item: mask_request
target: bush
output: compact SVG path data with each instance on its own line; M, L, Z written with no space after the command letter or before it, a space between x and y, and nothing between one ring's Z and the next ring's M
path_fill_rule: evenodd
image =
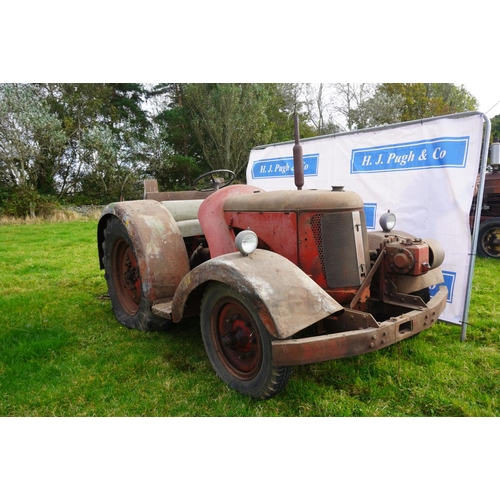
M13 188L10 193L1 200L0 210L0 214L8 216L19 217L50 216L56 210L60 209L60 204L56 199L48 195L42 195L28 188Z

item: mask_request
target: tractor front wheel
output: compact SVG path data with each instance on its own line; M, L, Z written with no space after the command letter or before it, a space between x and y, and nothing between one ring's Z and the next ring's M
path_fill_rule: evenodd
M247 299L223 283L213 283L206 289L201 306L200 318L203 340L207 354L217 375L232 388L255 399L269 399L285 389L291 374L292 367L274 367L272 361L272 338L252 306Z

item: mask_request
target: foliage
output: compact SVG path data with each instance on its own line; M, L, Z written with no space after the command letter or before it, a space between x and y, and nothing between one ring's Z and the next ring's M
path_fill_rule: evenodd
M42 195L36 191L25 186L12 188L3 198L0 208L0 215L16 217L35 217L40 216L44 217L49 215L56 210L60 208L58 201L49 195Z
M367 121L371 125L380 125L382 120L386 123L391 123L384 120L390 119L401 122L467 111L477 110L478 101L462 86L446 83L383 83L378 86L374 96L368 108L369 111ZM397 104L396 111L392 108L389 114L381 112L381 104L395 100Z
M98 125L86 131L82 138L84 148L82 159L87 168L87 174L81 181L81 187L80 191L98 203L108 203L112 201L120 201L124 199L140 198L140 189L137 193L137 182L139 177L137 169L132 168L134 156L138 154L141 145L134 141L134 135L131 131L128 141L128 147L124 147L123 142L118 140L109 127ZM124 137L127 131L122 131Z
M46 104L39 100L34 88L28 85L16 84L1 84L0 89L0 169L4 177L12 184L22 187L38 188L41 192L45 192L56 174L59 167L59 162L66 137L59 121Z
M320 90L316 91L315 87L311 84L287 83L276 84L270 94L270 100L266 113L272 126L269 142L274 143L289 141L294 138L294 117L296 113L299 118L300 138L313 137L325 133L329 133L336 127L329 122L330 115L325 116L327 104L323 105L322 98L315 94L321 94Z
M496 138L500 141L500 115L497 115L491 119L491 137L492 139Z
M191 190L193 182L197 176L210 168L203 156L202 149L194 137L194 132L191 127L188 108L184 105L186 84L158 84L148 94L156 100L156 112L153 118L153 126L149 131L147 157L145 171L146 175L157 179L162 190Z
M197 140L201 147L204 157L211 169L226 169L233 170L237 176L242 172L247 162L249 151L254 144L267 142L267 118L265 112L268 95L266 86L247 84L200 84L188 86L186 90L186 105L189 110L191 125Z
M3 226L0 235L2 258L0 262L0 308L3 312L0 336L0 415L5 416L311 416L476 416L500 416L500 360L498 353L500 314L498 299L498 260L477 258L474 279L467 340L460 343L460 326L439 323L415 337L375 353L295 368L285 392L268 401L254 401L226 387L215 375L204 351L197 318L184 321L166 333L132 331L118 324L105 297L106 285L98 264L95 244L96 220L17 226Z
M358 84L354 83L347 83L345 84L334 84L334 88L337 96L337 100L335 106L336 111L341 115L343 120L346 124L347 130L351 130L365 128L369 124L363 115L364 105L374 93L375 85L373 84L362 83Z
M23 187L34 190L41 196L56 196L62 201L84 200L88 203L101 203L141 197L143 179L154 176L163 190L191 189L194 179L209 169L230 169L237 173L239 181L244 181L249 152L254 146L294 140L294 114L299 116L301 138L474 109L478 102L462 87L447 83L324 84L276 83L162 83L155 86L135 83L40 83L36 84L0 84L0 209L13 189Z
M156 100L157 111L154 119L155 127L151 143L155 152L149 160L146 172L159 180L163 189L190 189L195 178L207 170L227 168L239 174L239 180L244 181L244 170L250 149L261 144L291 140L294 133L293 116L295 112L299 113L302 138L316 135L307 122L307 114L301 110L302 106L300 99L301 88L299 84L158 84L150 93ZM163 101L157 100L162 95Z

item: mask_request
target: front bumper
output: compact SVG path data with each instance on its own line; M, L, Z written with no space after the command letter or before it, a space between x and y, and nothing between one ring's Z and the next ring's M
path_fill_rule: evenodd
M378 324L372 319L371 326L360 328L356 318L368 316L347 310L343 314L353 319L355 329L300 339L274 340L272 344L273 354L273 365L278 366L293 366L349 357L376 351L415 335L431 326L439 317L446 305L447 293L446 287L440 287L439 291L428 303L426 309L411 311Z

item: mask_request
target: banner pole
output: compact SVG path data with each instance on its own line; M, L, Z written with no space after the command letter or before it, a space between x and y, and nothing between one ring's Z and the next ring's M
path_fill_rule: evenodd
M482 117L486 125L483 137L483 151L480 169L480 179L476 202L476 206L472 242L466 293L465 299L465 303L462 320L461 335L461 342L465 341L470 303L475 262L477 247L481 213L485 178L490 136L491 132L491 122L487 116L483 113Z

